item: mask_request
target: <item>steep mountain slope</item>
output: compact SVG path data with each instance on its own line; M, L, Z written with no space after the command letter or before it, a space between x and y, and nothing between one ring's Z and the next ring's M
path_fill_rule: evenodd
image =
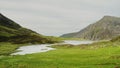
M67 37L80 38L92 40L100 40L111 39L120 35L120 18L111 16L104 16L102 19L97 22L93 24L91 24L87 27L86 28L81 30L81 31L74 33L65 34L60 37Z
M3 26L10 28L17 29L21 28L21 26L13 21L9 19L0 13L0 25Z
M31 29L24 28L18 24L8 18L1 14L0 15L0 42L6 42L21 43L50 43L57 42L57 41L47 37L39 34L34 31L30 30Z

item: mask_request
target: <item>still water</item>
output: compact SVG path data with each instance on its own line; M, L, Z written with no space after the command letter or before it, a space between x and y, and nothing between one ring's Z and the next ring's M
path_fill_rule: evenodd
M55 50L55 48L48 47L54 44L41 44L39 45L33 45L27 46L23 46L17 49L18 52L10 54L13 55L22 55L29 54L42 52L46 52L51 50ZM64 43L61 43L62 44L71 44L75 45L84 44L90 44L94 42L92 41L83 41L69 40L65 40ZM59 44L60 44L60 43L59 43Z

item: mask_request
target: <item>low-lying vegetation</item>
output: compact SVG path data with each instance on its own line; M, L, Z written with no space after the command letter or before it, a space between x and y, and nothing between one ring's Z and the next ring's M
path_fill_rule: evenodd
M0 59L1 63L0 61L0 68L119 68L120 66L120 42L115 42L108 41L104 42L100 42L91 44L87 44L86 46L86 44L77 46L67 44L61 45L57 45L51 46L57 49L52 51L51 51L43 53L39 53L27 55L21 56L20 55L14 56L1 56Z
M8 42L3 43L5 42L1 42L0 45L0 55L8 55L14 52L15 52L15 51L19 46L20 45L14 44L12 44Z

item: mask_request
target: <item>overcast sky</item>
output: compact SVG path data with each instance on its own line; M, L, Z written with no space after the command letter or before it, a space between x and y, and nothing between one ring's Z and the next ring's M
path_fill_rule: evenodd
M39 33L46 35L50 35L57 36L67 33L79 31L90 24L94 23L95 22L102 18L103 16L108 15L112 16L116 16L120 17L120 0L0 0L0 12L11 19L23 26L29 28L38 32Z

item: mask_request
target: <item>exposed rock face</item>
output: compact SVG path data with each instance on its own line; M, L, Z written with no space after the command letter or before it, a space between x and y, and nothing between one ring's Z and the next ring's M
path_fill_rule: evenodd
M111 39L120 35L120 18L111 16L104 16L102 19L97 22L93 24L91 24L87 27L86 28L81 30L81 31L75 33L65 34L60 37L67 37L80 38L92 40L106 40Z

